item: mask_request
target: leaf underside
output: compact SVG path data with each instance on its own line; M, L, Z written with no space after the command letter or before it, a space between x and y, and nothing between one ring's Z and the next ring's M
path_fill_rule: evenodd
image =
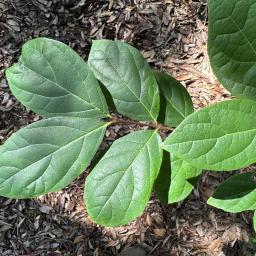
M12 92L21 103L35 112L45 117L64 116L73 116L89 118L104 117L108 115L107 105L98 83L95 77L81 57L68 46L60 42L45 38L38 38L29 41L23 45L22 54L17 64L7 69L6 74Z
M208 204L228 212L240 212L248 210L256 210L256 182L254 181L252 173L241 173L243 174L238 174L231 177L222 183L217 189L211 198L207 201Z
M216 104L195 112L185 119L169 137L162 144L163 148L182 159L201 169L216 170L215 171L240 169L256 162L256 102L249 100L230 100Z
M209 18L209 24L208 51L212 68L215 74L221 83L234 95L238 97L256 99L256 42L255 38L256 32L256 4L255 0L208 0Z
M150 197L154 182L158 174L160 168L162 157L162 152L158 144L162 141L156 131L142 131L134 132L115 141L107 152L88 176L85 183L85 189L84 193L86 206L90 217L97 223L106 226L119 226L127 223L133 220L141 214L145 208Z
M106 124L93 118L88 119L75 117L54 117L34 123L22 129L10 137L0 149L0 195L11 198L29 198L41 195L50 192L58 191L72 182L89 164L102 141L105 131Z
M156 121L159 111L159 93L157 83L153 73L146 61L138 50L128 44L118 41L102 40L98 40L93 42L92 48L90 52L88 63L99 81L103 83L109 91L112 96L118 112L130 118L141 121Z

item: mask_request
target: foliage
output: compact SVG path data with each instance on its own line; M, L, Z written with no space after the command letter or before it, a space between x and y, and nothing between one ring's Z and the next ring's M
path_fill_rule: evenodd
M229 171L245 167L256 162L256 101L256 81L254 77L256 61L256 49L253 24L256 20L256 10L255 1L225 0L209 0L209 55L212 67L218 79L238 98L218 103L194 112L191 98L181 83L165 73L153 71L138 50L127 44L119 41L101 40L94 41L92 46L87 64L69 47L60 42L44 38L33 39L24 45L18 63L7 69L6 75L12 92L20 102L46 119L29 125L11 136L0 148L0 195L12 198L28 198L59 190L68 185L88 167L93 159L96 163L85 182L84 193L85 205L90 216L96 223L107 226L119 226L132 221L142 213L154 188L161 202L172 203L185 199L191 192L203 170L220 171ZM223 182L208 201L209 204L230 212L238 212L246 210L256 210L256 184L252 173L246 172L231 177ZM103 139L106 128L115 124L122 125L136 124L139 131L133 131L115 141L100 160L94 157ZM120 114L110 113L109 108Z
M236 101L239 106L239 112L235 111L233 117L228 117L229 123L235 127L233 132L229 129L224 131L224 136L221 140L217 140L212 152L209 148L207 162L214 168L219 165L221 168L227 170L240 168L255 162L254 153L256 148L255 143L254 127L251 117L255 115L256 83L256 39L255 41L256 28L254 25L256 21L256 2L252 0L243 1L239 0L208 0L209 25L208 44L208 52L212 68L219 81L235 96L241 99L251 99L255 101ZM246 210L256 210L256 197L254 176L253 173L241 173L230 178L222 183L211 198L208 201L209 204L229 212L240 212ZM222 168L222 162L218 163L221 157L217 157L216 160L212 158L212 153L222 143L225 148L220 151L226 156ZM254 214L254 229L256 226L256 218ZM222 139L226 136L226 142ZM247 119L245 123L244 114ZM238 118L235 113L239 114Z
M207 107L196 112L187 117L167 139L163 143L163 148L168 151L187 161L198 168L218 171L219 170L232 170L245 167L256 162L256 155L254 152L256 145L256 115L256 102L251 100L239 99L226 101Z
M240 0L208 0L209 20L209 30L208 51L213 70L221 83L235 96L242 98L256 99L256 79L255 75L256 69L256 42L255 40L256 28L255 24L256 20L255 10L256 8L256 4L255 0L248 0L244 1Z
M149 130L147 131L136 131L115 141L87 178L85 184L85 201L90 215L98 224L116 226L125 224L137 217L145 208L150 196L153 186L161 165L162 151L159 146L161 139L156 131Z
M157 80L160 90L163 96L161 104L166 106L163 109L165 110L164 117L165 117L163 122L167 125L172 127L176 127L189 115L194 112L193 104L190 96L187 91L180 82L175 79L167 74L162 72L155 72L155 76Z

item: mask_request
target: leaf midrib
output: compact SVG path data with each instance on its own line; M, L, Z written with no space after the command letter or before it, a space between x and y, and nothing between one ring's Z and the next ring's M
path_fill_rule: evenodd
M210 140L214 140L222 138L226 136L239 134L242 133L246 133L253 132L253 130L256 134L256 128L252 128L254 129L250 129L236 132L228 133L218 137L205 138L201 139L185 140L187 141L179 142L171 143L170 145L163 142L163 145L168 146L184 143L186 143L198 141ZM197 122L196 124L198 124Z
M253 46L244 32L239 26L236 21L232 18L232 16L229 17L230 19L236 27L238 30L242 35L249 45L253 52L256 58L256 50Z
M104 204L104 205L101 209L99 213L98 212L97 217L98 219L104 209L107 205L111 199L116 190L120 183L126 173L127 170L130 169L130 168L134 162L138 157L147 145L152 138L157 132L156 130L148 139L142 147L138 152L135 157L131 160L130 164L126 167L124 171L122 171L123 173L122 177L119 180L119 181L113 190L113 191L107 200Z
M75 94L71 91L70 91L66 88L62 87L61 85L56 82L58 81L53 81L37 72L29 67L24 64L26 63L20 61L18 64L30 71L37 75L42 79L44 79L49 82L56 85L58 87L65 91L67 93L72 95L80 101L84 102L82 103L86 102L87 104L92 106L101 113L105 115L107 114L105 113L100 109L92 103L82 98ZM49 97L47 98L52 98L50 97ZM55 72L54 75L55 77ZM42 96L41 94L40 96Z
M147 108L140 98L131 90L123 78L122 78L117 69L111 62L108 57L105 57L101 59L96 59L99 60L104 60L108 62L114 71L117 75L119 80L121 81L121 85L122 83L132 94L143 107L152 119L153 121L157 121L156 120L151 113ZM101 51L103 54L104 57L104 52ZM136 67L137 69L137 64Z
M183 119L187 118L186 117L186 115L181 112L182 111L178 109L172 102L168 97L167 99L168 103L180 114ZM184 106L186 105L185 103Z

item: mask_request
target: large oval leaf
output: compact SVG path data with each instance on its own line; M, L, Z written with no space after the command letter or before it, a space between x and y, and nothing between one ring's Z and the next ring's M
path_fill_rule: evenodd
M215 170L232 170L241 168L247 166L256 162L256 102L249 100L231 100L219 103L195 112L185 119L178 127L163 143L163 148L195 166L202 169Z
M187 162L181 159L180 159L174 155L172 155L171 160L171 182L168 194L168 204L178 202L185 199L191 192L192 191L197 180L197 178L202 172L202 170L195 167L191 165Z
M118 226L129 222L141 214L146 206L151 194L152 188L159 171L161 163L162 153L159 147L160 137L157 133L157 131L142 131L134 132L115 141L111 147L89 175L86 180L85 185L85 203L90 217L97 223L106 226Z
M208 0L209 16L209 31L208 50L212 68L219 81L235 96L256 99L256 42L255 38L256 32L256 4L255 0Z
M256 210L256 183L253 179L252 173L243 173L241 174L235 175L231 177L222 183L217 189L207 203L215 207L223 210L229 212L240 212L248 210Z
M166 101L166 104L160 104L165 107L165 118L164 123L169 126L176 127L189 115L194 112L193 104L191 98L186 89L181 83L169 75L165 73L161 72L154 72L155 76L157 80L161 93Z
M122 42L116 41L115 42L108 40L99 40L93 42L92 48L89 57L89 64L94 72L95 76L107 87L113 98L118 112L126 116L136 120L149 121L156 121L159 111L159 94L157 84L154 75L146 61L140 53L140 52L131 46Z
M97 117L102 117L106 116L108 112L106 103L97 80L89 69L87 65L79 55L66 45L60 42L54 40L43 38L39 38L30 41L23 45L22 54L17 64L6 70L7 78L11 89L16 98L33 111L45 117L62 116Z
M57 117L40 121L32 124L22 129L10 137L3 146L0 147L0 195L11 198L28 198L33 197L50 192L56 191L66 186L74 180L89 164L92 158L96 152L104 136L105 128L107 124L95 119L90 119L66 117L57 118Z

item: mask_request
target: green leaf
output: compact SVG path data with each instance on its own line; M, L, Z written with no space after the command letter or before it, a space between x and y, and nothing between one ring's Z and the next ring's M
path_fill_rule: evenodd
M107 124L95 119L89 119L74 117L56 117L40 121L27 126L11 136L0 149L0 195L11 198L30 198L50 192L56 191L66 186L82 173L89 164L97 150L103 138Z
M163 142L162 147L173 154L182 159L201 169L216 170L229 170L240 169L256 162L256 156L255 152L256 144L256 102L249 100L230 100L216 104L195 112L186 118L168 138Z
M174 155L172 155L171 166L171 182L168 195L168 202L169 204L173 203L178 202L186 198L191 192L192 191L197 180L196 178L202 173L202 170L195 167L191 165L185 161L180 159Z
M89 58L89 64L98 80L99 80L107 87L113 98L118 112L132 119L143 121L156 121L159 111L159 93L157 83L153 73L145 60L138 50L127 44L119 41L99 40L93 42L93 43Z
M240 212L248 210L256 210L256 183L253 179L252 173L243 173L241 174L234 175L222 183L217 189L214 193L212 197L208 199L208 204L220 209L224 210L228 212Z
M181 83L169 75L165 73L161 72L156 72L154 73L160 88L160 93L164 96L166 100L165 113L165 119L164 123L169 126L176 127L189 115L194 112L193 104L190 96L187 91L185 87L183 87Z
M140 215L146 206L151 194L154 182L158 174L160 168L162 157L162 152L159 146L161 139L156 131L147 130L134 132L115 141L104 156L88 176L85 183L85 203L90 217L97 223L106 226L119 226L128 223Z
M161 202L162 203L168 203L168 191L170 186L171 178L171 173L170 156L169 152L165 151L163 153L163 157L161 167L159 173L155 182L154 186L157 196Z
M157 195L159 199L162 203L169 203L169 204L173 203L178 202L185 199L189 195L193 189L197 181L197 178L203 171L174 156L170 157L170 153L165 151L164 150L162 165L158 176L155 183L155 187Z
M211 65L215 74L220 82L234 95L238 97L256 99L256 42L255 38L256 30L256 4L255 0L208 0L209 18L209 28L208 49Z
M27 107L39 114L46 117L63 116L92 117L104 117L108 115L107 105L98 83L92 72L89 69L87 65L79 55L66 45L57 41L45 38L39 38L29 41L23 45L22 54L17 64L7 69L6 75L12 92L19 101Z

